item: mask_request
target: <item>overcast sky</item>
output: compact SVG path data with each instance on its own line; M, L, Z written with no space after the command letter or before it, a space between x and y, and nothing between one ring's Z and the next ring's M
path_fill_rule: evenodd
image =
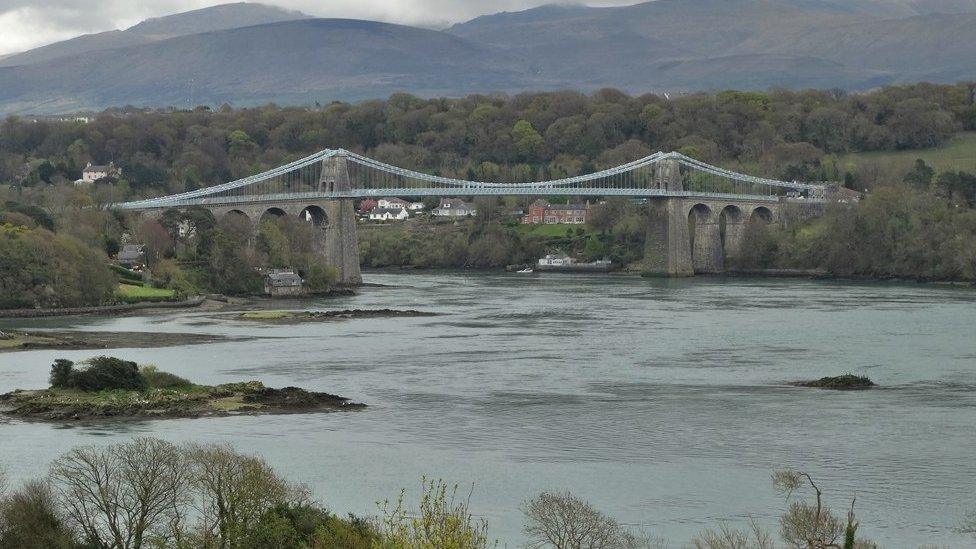
M226 3L231 0L157 0L145 1L123 0L0 0L0 55L22 51L82 34L127 28L147 18ZM441 26L489 13L518 10L554 2L550 0L268 0L261 3L299 10L314 16L359 18L426 26ZM634 4L641 0L587 0L581 3L597 6Z

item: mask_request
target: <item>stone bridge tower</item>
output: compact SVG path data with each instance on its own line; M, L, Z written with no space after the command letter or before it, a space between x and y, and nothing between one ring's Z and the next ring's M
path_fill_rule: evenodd
M327 201L323 204L328 222L324 232L324 252L328 264L339 269L339 283L350 285L362 284L357 228L354 199L350 198L341 198ZM321 192L350 192L351 186L347 165L347 159L345 153L323 159L319 185Z

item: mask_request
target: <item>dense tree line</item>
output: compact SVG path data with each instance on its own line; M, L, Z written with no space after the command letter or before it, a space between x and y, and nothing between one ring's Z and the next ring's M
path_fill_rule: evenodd
M748 226L739 267L822 269L830 275L945 280L976 280L976 211L973 207L973 197L976 192L976 175L946 172L924 184L908 182L877 189L856 205L835 204L829 207L823 217L777 229L757 224Z
M320 149L345 147L391 163L462 178L520 180L568 176L628 161L657 150L681 150L706 161L745 166L771 176L802 179L842 179L844 168L825 161L825 155L854 151L905 149L938 146L956 131L976 129L976 84L943 85L917 84L855 94L836 91L793 91L700 93L671 98L650 94L634 97L609 88L589 95L573 92L502 95L474 95L457 99L423 99L399 93L384 101L330 104L319 108L281 108L272 105L258 108L156 112L130 108L105 111L89 122L7 118L0 126L0 180L28 186L76 179L86 164L114 162L122 168L124 183L113 187L117 197L189 190L249 175Z

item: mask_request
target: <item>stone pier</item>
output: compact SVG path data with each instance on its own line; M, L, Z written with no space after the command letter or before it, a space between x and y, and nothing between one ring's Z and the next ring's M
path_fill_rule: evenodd
M649 201L644 263L642 271L643 276L684 277L696 274L715 274L725 272L741 254L746 226L751 222L774 224L778 222L781 203L773 201L697 199L693 197L654 198Z

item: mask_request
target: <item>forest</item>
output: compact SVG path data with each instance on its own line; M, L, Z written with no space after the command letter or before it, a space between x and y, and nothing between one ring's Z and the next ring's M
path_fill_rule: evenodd
M100 304L111 301L115 275L104 265L126 240L146 243L153 266L153 284L187 293L197 291L248 293L259 285L254 266L294 266L325 289L333 276L313 251L306 226L285 222L264 224L255 240L228 220L216 220L201 211L170 212L159 221L134 218L105 207L114 202L196 189L250 175L326 148L347 148L389 163L440 175L483 180L520 181L570 176L624 163L657 151L676 150L700 160L749 173L790 180L829 181L866 193L859 205L836 205L821 219L771 230L750 229L750 243L737 268L803 268L844 276L971 280L976 278L976 175L956 169L936 169L920 160L909 168L880 161L854 164L840 160L850 153L931 149L964 132L976 131L976 82L953 85L915 84L855 93L828 90L700 93L671 97L650 94L633 97L611 88L592 93L561 92L426 99L398 93L384 100L299 107L211 108L152 110L124 107L87 116L9 117L0 124L0 307L44 307ZM625 264L639 260L643 251L642 206L610 200L598 207L586 232L545 239L523 233L504 215L532 198L480 202L479 216L456 230L435 230L436 240L419 234L377 233L362 237L365 266L497 267L529 260L554 243L590 257L609 256ZM75 185L86 165L111 163L121 168L121 176L91 185Z

